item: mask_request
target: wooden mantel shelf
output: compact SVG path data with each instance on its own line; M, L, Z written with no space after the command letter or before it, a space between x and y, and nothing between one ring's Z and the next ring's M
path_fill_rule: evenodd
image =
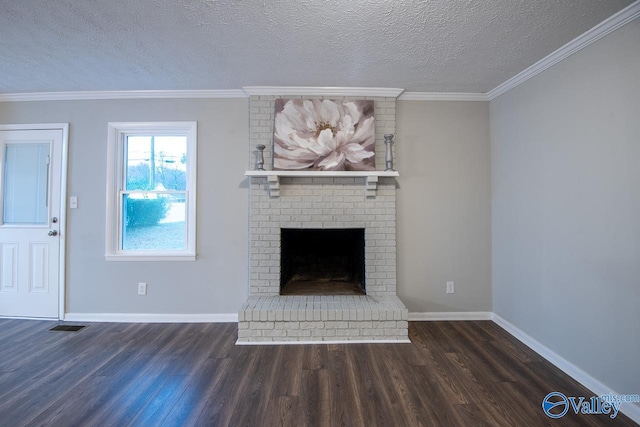
M368 177L372 176L377 177L398 177L399 173L396 171L290 171L268 170L258 171L260 170L250 170L245 172L245 176L256 177L267 177L271 176L288 177Z
M326 178L341 177L362 177L366 178L365 192L367 197L371 198L376 196L377 186L379 177L399 177L398 171L298 171L250 170L245 172L245 176L254 177L266 177L269 185L269 194L271 198L279 197L280 181L280 177L322 177Z

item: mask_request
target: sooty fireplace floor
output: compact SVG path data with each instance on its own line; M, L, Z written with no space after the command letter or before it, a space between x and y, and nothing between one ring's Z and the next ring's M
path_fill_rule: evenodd
M365 292L359 283L350 281L328 280L290 280L281 291L281 295L365 295Z

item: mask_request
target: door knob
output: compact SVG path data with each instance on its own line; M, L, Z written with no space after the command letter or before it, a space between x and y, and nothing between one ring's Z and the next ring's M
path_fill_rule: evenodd
M52 230L48 232L48 235L51 236L56 236L58 235L58 231L56 230Z

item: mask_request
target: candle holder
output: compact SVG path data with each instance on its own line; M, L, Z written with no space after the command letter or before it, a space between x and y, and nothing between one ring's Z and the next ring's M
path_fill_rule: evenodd
M260 171L264 170L264 156L263 152L266 147L265 145L260 144L256 146L256 157L255 170L259 170Z
M385 140L384 142L386 146L386 153L385 155L386 167L385 171L394 171L393 166L393 159L392 146L393 142L394 134L385 134L384 136Z

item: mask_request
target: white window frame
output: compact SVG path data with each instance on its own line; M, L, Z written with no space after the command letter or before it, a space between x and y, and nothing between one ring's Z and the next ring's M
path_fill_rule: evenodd
M106 239L105 260L110 261L196 261L196 196L197 122L108 122L107 185L106 204L107 208L106 223ZM141 251L122 251L120 242L123 226L122 222L121 195L125 185L125 146L126 136L151 135L157 136L168 135L183 135L187 136L186 187L186 249L178 251L157 250Z

